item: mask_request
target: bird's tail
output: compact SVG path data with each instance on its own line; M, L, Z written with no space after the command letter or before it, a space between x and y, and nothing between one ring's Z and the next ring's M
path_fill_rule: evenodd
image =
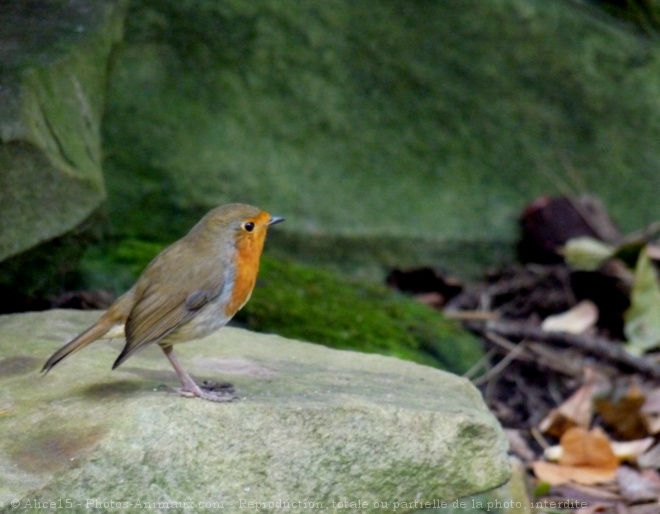
M133 288L116 300L115 302L96 323L80 334L54 353L46 362L42 368L42 372L46 373L53 367L71 354L87 346L93 342L104 336L109 338L120 337L124 335L123 330L124 323L127 318L134 303L134 294L135 288ZM120 330L112 330L114 327Z
M108 333L115 326L117 322L104 316L96 323L73 339L50 356L44 365L41 371L47 373L53 367L71 354L85 347Z

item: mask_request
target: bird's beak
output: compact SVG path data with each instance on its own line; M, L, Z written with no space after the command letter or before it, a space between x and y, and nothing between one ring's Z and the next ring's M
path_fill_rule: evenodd
M281 217L278 217L274 216L276 217L271 217L268 223L269 226L272 225L285 221L285 218Z

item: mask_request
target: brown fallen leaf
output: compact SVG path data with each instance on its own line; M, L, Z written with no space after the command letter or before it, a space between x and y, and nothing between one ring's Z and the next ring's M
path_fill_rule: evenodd
M632 441L616 442L618 441L610 441L610 445L613 453L620 462L636 462L638 458L646 453L656 440L651 437ZM545 449L543 453L545 459L549 461L560 461L564 453L564 448L560 445L555 445Z
M566 466L592 466L601 469L615 470L618 465L618 460L613 451L610 441L604 431L598 427L590 431L580 427L573 427L565 432L560 440L560 444L563 450L563 454L559 460L559 464Z
M645 395L637 385L633 385L627 389L621 397L617 398L597 398L594 402L597 411L602 417L604 422L609 426L621 437L625 439L641 439L648 435L648 431L641 410L646 400Z
M543 461L537 461L531 464L535 474L539 480L555 485L571 482L588 485L609 482L615 478L618 460L614 454L609 440L604 432L599 427L589 431L581 427L572 427L563 434L560 441L562 451L557 464Z
M536 461L532 463L532 468L536 477L542 482L546 482L552 485L559 485L571 482L587 485L592 485L604 483L612 481L615 477L616 473L614 469L602 469L590 466L568 466L542 461Z
M539 425L539 429L543 432L555 437L560 437L569 429L576 426L587 428L591 423L593 411L593 398L595 389L596 375L594 371L590 368L586 368L584 372L584 384L558 407L554 409L543 419Z

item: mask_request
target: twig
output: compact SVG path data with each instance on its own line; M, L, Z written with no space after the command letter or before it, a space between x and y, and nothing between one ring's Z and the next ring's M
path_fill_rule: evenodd
M563 375L575 378L580 378L583 374L584 364L583 359L566 359L565 351L562 354L562 349L554 348L542 343L534 342L530 342L528 349L530 354L533 354L539 364Z
M500 316L496 313L491 311L461 310L454 310L450 311L444 311L445 316L448 318L457 320L462 321L488 321L497 319Z
M507 339L499 335L489 331L485 331L483 334L488 340L507 351L512 352L519 348L520 344L515 344L511 342ZM528 356L521 355L521 357L525 357L521 360L529 360Z
M491 349L462 375L464 377L470 379L482 368L487 369L487 365L496 352L495 349Z
M540 431L535 427L530 428L530 432L532 436L536 441L544 450L550 447L550 445L546 439L543 436Z
M482 375L472 380L472 383L477 386L487 381L501 373L503 370L525 350L525 342L523 341L516 346L513 350L504 357L494 366Z
M578 335L560 332L547 332L537 327L515 323L508 323L501 321L494 321L485 323L469 323L469 327L481 333L489 331L496 333L504 337L529 339L541 342L557 345L564 345L577 348L591 355L617 364L654 378L660 379L660 365L648 359L630 354L618 345L606 339L582 335Z

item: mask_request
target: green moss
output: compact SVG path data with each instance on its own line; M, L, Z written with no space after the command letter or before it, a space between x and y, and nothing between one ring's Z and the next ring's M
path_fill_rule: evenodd
M251 300L239 315L252 329L273 332L289 337L320 343L331 347L390 355L459 372L464 371L481 356L480 344L476 339L437 312L410 299L397 294L383 286L346 280L333 273L298 264L264 257L259 282Z

